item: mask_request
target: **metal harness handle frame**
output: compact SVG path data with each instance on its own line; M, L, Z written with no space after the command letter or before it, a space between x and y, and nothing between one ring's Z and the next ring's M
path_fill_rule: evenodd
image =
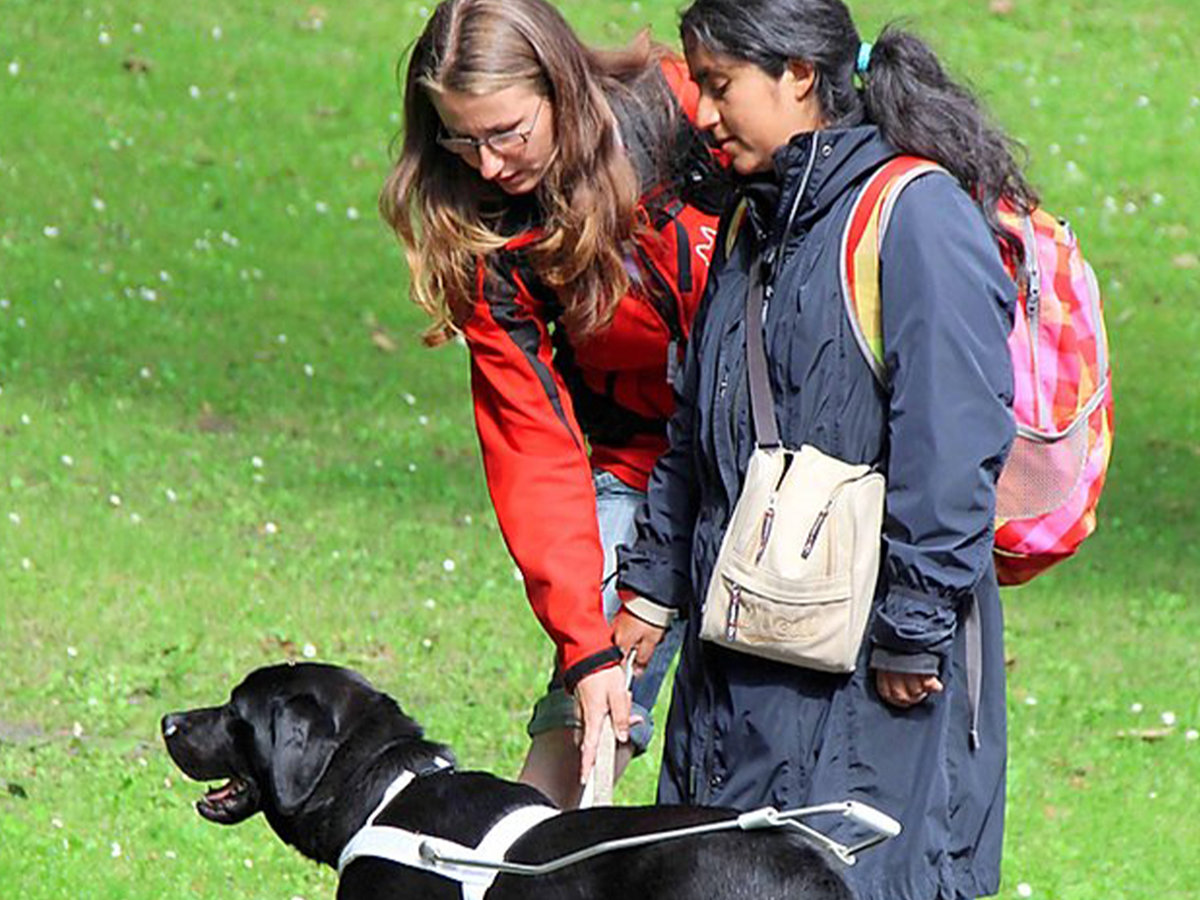
M901 824L877 809L856 801L842 801L780 812L772 807L764 807L725 821L606 841L540 864L527 864L451 855L439 849L436 843L426 840L419 845L420 858L435 870L438 865L483 869L501 873L525 876L544 875L607 853L684 837L737 829L745 831L782 828L793 828L826 848L847 865L855 865L856 854L900 834ZM802 823L800 819L821 814L839 814L875 832L873 836L852 846L846 846Z

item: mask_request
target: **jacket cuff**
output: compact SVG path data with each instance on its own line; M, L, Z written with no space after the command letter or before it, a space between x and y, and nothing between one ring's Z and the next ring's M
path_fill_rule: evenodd
M623 608L631 614L644 622L662 629L668 628L678 616L677 610L664 606L641 596L634 596L624 601Z
M874 670L912 674L940 676L941 670L941 658L935 653L896 653L877 646L872 649L868 666Z
M891 588L877 609L871 628L871 641L874 646L895 654L934 654L941 657L948 651L957 627L957 603L950 599L917 593L901 588Z
M619 546L617 550L618 562L618 588L644 598L649 598L660 607L679 611L686 605L691 594L690 580L667 560L645 554L624 546Z
M585 658L564 671L562 676L565 689L569 693L573 694L576 686L585 677L597 671L620 663L623 658L622 650L616 646L612 646Z

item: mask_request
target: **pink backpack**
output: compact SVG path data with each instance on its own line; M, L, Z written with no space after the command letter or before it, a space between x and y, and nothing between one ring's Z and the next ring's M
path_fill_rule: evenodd
M1111 455L1113 436L1111 374L1101 300L1095 277L1067 223L1040 209L1025 217L1003 202L998 210L1001 225L1025 248L1021 258L1001 241L1003 261L1019 287L1016 317L1008 344L1014 368L1016 439L998 482L994 556L999 582L1008 585L1024 583L1073 553L1096 526L1096 509ZM885 381L879 283L879 252L894 203L905 186L922 175L946 171L931 161L909 156L892 159L873 174L855 202L842 239L841 268L843 296L857 341L879 382Z

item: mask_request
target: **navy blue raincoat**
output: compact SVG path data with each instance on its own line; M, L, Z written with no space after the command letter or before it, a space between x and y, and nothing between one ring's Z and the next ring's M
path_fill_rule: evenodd
M925 175L905 189L895 207L880 255L887 387L877 384L853 337L839 291L839 243L856 191L876 168L896 154L872 125L800 135L776 154L774 176L745 186L749 215L732 243L724 220L706 296L693 331L678 410L671 424L671 448L654 470L636 544L621 553L622 586L687 616L689 623L667 724L659 801L786 808L857 798L900 820L903 835L863 854L847 874L862 900L928 900L984 896L998 889L1005 787L1006 721L1001 609L992 559L996 479L1013 437L1011 364L1006 346L1016 293L980 209L949 175ZM699 610L754 444L746 372L744 313L749 266L778 258L763 329L780 436L788 447L807 443L849 462L877 464L888 477L881 571L875 606L856 672L844 676L806 670L720 648L699 640ZM946 690L907 710L885 704L875 691L872 666L891 670L939 673ZM983 660L972 676L980 689L973 741L964 623L973 605L979 621ZM812 823L847 843L860 836L845 819Z

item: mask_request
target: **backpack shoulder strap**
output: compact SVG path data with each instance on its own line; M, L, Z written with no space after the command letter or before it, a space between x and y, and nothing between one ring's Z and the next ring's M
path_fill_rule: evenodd
M879 383L886 384L879 274L882 243L894 204L905 187L918 177L935 172L947 172L944 168L932 161L912 156L899 156L887 162L872 174L854 202L842 236L840 256L840 272L842 295L855 340Z

